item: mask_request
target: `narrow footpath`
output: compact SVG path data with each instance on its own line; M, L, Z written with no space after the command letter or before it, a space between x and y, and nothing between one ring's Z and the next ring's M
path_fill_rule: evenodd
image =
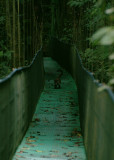
M74 81L70 75L54 61L50 58L44 58L45 75L46 77L45 87L43 93L42 93L35 112L34 116L27 132L22 142L18 148L13 158L13 160L65 160L86 160L85 149L83 143L83 139L81 135L80 128L79 115L78 100L77 93L77 89ZM61 72L62 74L61 78L61 83L59 79L60 87L61 88L56 89L56 85L54 81L54 80L56 81Z

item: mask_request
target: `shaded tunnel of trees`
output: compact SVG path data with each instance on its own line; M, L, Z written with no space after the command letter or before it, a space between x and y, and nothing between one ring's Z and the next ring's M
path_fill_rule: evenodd
M112 0L104 1L96 0L92 1L88 0L84 1L70 0L65 0L61 1L57 0L37 0L39 1L31 0L14 0L6 1L0 0L0 77L2 78L12 71L13 69L30 64L31 60L38 49L43 45L44 52L47 52L47 48L49 40L51 36L55 37L64 42L67 43L76 45L80 52L84 66L90 71L91 71L97 80L103 83L108 84L113 90L114 80L114 64L113 54L114 36L114 30L113 26L114 22L114 11L113 7L114 3Z
M78 48L82 61L83 66L95 77L96 81L103 84L100 88L101 92L108 88L109 88L112 95L114 90L114 1L112 0L53 0L0 0L0 80L7 78L8 75L17 68L24 67L30 65L32 61L38 50L42 47L44 57L45 56L50 56L49 49L50 40L54 37L60 41L56 44L63 43L74 46ZM63 61L67 60L67 55L64 54ZM109 159L112 160L113 155L110 150L111 154ZM39 74L43 76L39 70ZM27 78L30 77L27 73ZM40 56L41 60L42 62L42 56ZM43 70L42 66L40 70ZM30 73L34 73L31 70ZM86 97L84 93L82 94Z

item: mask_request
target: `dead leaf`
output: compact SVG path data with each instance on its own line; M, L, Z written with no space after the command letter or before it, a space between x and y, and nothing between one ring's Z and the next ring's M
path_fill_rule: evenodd
M35 118L35 121L40 122L40 119L39 118Z
M35 136L30 136L30 138L35 138Z
M20 158L26 158L24 157L19 155L15 155Z
M31 140L29 136L27 139L26 137L26 141L29 142L35 142L35 140Z
M33 147L38 145L35 145L31 143L26 143L28 145Z
M31 149L27 147L23 147L23 148L20 149L22 150L27 150Z
M63 141L66 142L70 140L66 139Z
M42 152L44 151L36 150L36 152Z
M30 142L35 142L35 140L28 139L27 141Z
M21 152L16 152L19 153L23 153L25 151L19 151Z

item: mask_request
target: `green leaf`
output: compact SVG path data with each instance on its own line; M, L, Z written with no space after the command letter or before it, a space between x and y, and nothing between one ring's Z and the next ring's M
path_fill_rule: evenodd
M4 56L3 55L3 51L0 51L0 57Z
M92 37L92 42L96 41L97 42L102 45L110 45L114 44L114 27L106 27L99 29Z
M109 57L110 60L114 60L114 53L112 53Z
M104 12L107 14L111 14L114 13L114 6L113 8L108 9Z
M109 83L110 85L114 85L114 78L110 80Z

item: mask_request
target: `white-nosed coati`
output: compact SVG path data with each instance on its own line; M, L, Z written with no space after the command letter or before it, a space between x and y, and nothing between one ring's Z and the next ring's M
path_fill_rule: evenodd
M61 72L60 73L56 79L54 81L54 88L56 89L60 89L61 87L61 78L63 74L63 72L60 68L58 71L57 69L57 72Z

